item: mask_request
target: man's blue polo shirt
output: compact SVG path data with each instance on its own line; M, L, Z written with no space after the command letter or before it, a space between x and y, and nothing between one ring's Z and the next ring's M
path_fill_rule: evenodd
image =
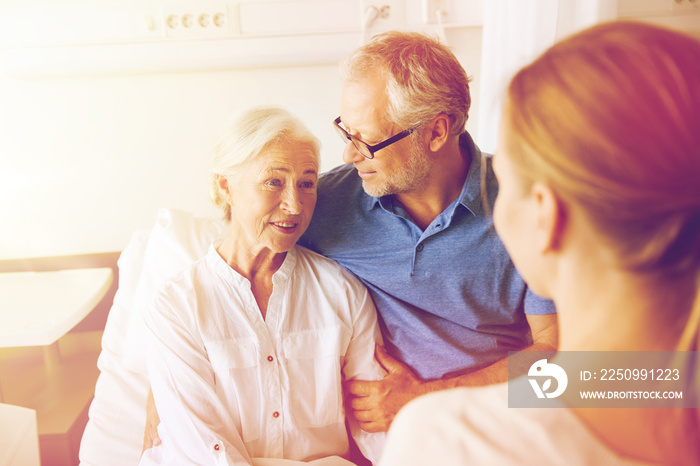
M481 170L484 163L489 206L493 207L497 190L489 156L483 156L466 131L460 138L460 144L471 153L471 164L460 196L423 231L411 219L399 203L391 196L376 198L366 194L354 167L350 165L340 166L322 175L318 184L318 199L311 225L299 243L338 262L361 279L369 289L378 310L383 335L389 352L408 364L424 379L433 379L486 366L531 343L531 337L525 314L545 314L554 312L553 304L531 293L515 269L482 204Z

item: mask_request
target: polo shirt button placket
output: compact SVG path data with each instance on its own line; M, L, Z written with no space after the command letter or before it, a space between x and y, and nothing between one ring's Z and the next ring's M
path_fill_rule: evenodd
M417 245L416 250L417 252L421 252L424 248L423 244L422 243Z

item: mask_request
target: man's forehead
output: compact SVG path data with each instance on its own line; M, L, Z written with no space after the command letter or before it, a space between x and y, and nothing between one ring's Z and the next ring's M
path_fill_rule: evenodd
M341 120L347 129L364 133L381 132L381 127L386 126L386 116L387 100L383 88L377 91L376 87L368 83L356 82L345 84L341 100Z

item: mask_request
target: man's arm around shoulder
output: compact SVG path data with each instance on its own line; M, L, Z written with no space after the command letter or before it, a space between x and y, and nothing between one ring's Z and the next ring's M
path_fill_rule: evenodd
M425 393L459 387L480 386L508 381L508 360L505 358L491 365L473 372L448 378L426 381L417 376L408 366L393 358L382 347L377 347L376 354L377 361L387 370L388 374L384 379L376 381L366 381L354 380L347 383L346 387L353 413L363 429L368 432L386 431L400 409L411 400ZM532 334L533 344L523 349L525 351L556 351L558 345L557 314L544 314L542 315L526 315Z

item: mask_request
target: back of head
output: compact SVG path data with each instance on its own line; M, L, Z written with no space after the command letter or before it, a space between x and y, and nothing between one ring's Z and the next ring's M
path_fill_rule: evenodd
M388 120L403 128L413 128L429 120L440 113L445 113L452 116L453 122L451 133L460 134L465 128L470 106L469 79L465 71L452 51L437 40L417 32L388 31L373 37L370 42L352 52L341 65L341 73L344 81L356 81L379 72L385 79L390 106L387 110Z
M230 220L231 216L230 207L220 191L217 179L217 174L229 177L236 176L244 165L257 157L270 145L297 142L308 144L320 166L320 142L297 117L283 109L275 107L257 107L247 111L235 120L226 125L218 141L212 165L212 178L210 188L210 194L213 202L223 210L225 219Z
M618 22L595 26L556 44L530 65L519 72L511 82L504 119L512 164L524 182L543 181L565 201L581 208L601 238L616 254L621 269L656 278L660 293L668 289L683 297L684 306L658 309L667 326L679 335L676 349L696 352L700 347L700 42L689 36L654 26L627 22ZM700 447L697 443L700 425L697 409L680 409L674 412L677 416L674 443L667 452L671 455L687 451L678 446L686 445L700 461ZM688 376L685 402L689 406L698 401L694 377ZM696 374L699 368L691 356L683 373Z
M681 274L698 270L700 263L700 42L686 35L650 25L626 22L618 22L596 26L558 43L514 77L510 86L506 122L511 129L512 149L518 156L514 162L525 179L543 179L563 197L583 207L604 238L619 252L621 266L632 270Z
M604 242L615 251L621 268L635 274L650 275L658 279L659 292L667 288L683 294L687 307L658 309L668 328L679 330L678 350L698 351L700 344L700 42L689 36L654 26L625 22L618 22L596 26L556 44L533 63L519 72L510 84L504 123L509 130L509 153L514 166L524 182L543 181L565 201L581 208ZM686 444L700 458L697 440L700 422L696 409L679 409L676 445ZM697 403L697 388L693 376L688 376L685 404ZM690 358L686 374L698 374L697 364Z

